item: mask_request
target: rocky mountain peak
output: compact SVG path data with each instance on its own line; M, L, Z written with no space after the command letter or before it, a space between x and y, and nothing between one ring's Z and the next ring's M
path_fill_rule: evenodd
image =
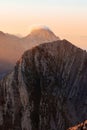
M33 40L36 39L41 40L41 39L45 41L55 41L59 39L48 27L44 26L34 26L36 27L32 27L32 28L29 35L25 37L27 38L26 39L30 38L30 36Z
M84 51L79 48L76 47L69 42L65 40L58 40L58 41L42 44L29 50L24 53L21 59L17 63L13 71L0 82L0 129L3 130L58 130L67 130L73 126L75 126L81 122L87 120L87 52ZM74 129L77 130L79 129Z

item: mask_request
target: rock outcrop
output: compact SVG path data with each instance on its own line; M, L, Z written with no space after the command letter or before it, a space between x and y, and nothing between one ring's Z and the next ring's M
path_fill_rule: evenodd
M17 63L15 67L14 71L4 78L0 83L0 130L66 130L86 120L87 120L87 52L82 50L81 49L76 47L67 41L65 40L58 40L58 41L50 43L46 43L38 46L24 53L22 57Z
M87 130L87 119L86 121L75 126L68 129L69 130Z

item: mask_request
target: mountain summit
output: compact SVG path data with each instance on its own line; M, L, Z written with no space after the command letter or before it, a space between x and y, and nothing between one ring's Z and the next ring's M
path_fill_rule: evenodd
M43 38L45 40L50 40L50 41L54 40L58 40L58 36L57 38L56 36L51 30L44 28L37 28L39 29L35 29L31 31L30 35L31 35L35 36L39 38Z
M32 46L34 46L38 45L42 43L50 42L59 40L59 36L58 38L48 27L44 26L33 26L35 27L31 27L33 28L29 30L31 30L30 33L30 34L23 38L23 42L25 43L25 48L30 48ZM29 44L30 42L31 44L31 46Z
M66 40L58 40L58 41L42 44L29 50L24 53L21 59L16 65L13 71L0 82L0 130L66 130L69 128L87 120L87 52L84 51L79 48L76 47ZM71 129L74 130L78 130L76 129Z

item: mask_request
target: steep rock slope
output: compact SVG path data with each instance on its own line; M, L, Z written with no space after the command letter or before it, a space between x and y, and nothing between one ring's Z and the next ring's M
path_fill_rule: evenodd
M0 84L0 130L66 130L71 127L80 123L87 119L87 53L84 51L76 47L67 41L65 40L60 40L55 42L43 44L36 47L24 53L24 54L21 59L17 63L13 72L11 73L2 80Z

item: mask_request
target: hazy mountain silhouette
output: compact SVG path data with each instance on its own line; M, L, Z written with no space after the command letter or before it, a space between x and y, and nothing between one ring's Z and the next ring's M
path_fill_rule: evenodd
M30 48L31 48L41 43L49 42L50 41L54 41L58 40L58 36L57 38L54 33L51 31L47 29L43 28L39 28L36 30L34 30L28 35L26 37L20 38L14 35L9 34L2 32L0 32L0 77L2 77L2 75L8 72L10 71L8 70L12 70L13 67L16 62L21 56L24 51L29 49Z
M31 33L22 39L24 41L21 41L25 43L25 47L26 49L32 47L33 45L33 47L42 43L50 42L55 41L59 39L60 38L56 36L51 30L43 28L37 28L39 29L32 30ZM32 43L30 45L27 43Z

